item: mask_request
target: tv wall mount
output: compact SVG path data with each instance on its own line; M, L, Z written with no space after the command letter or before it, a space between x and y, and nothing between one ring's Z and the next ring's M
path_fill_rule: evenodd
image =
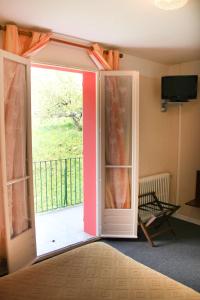
M177 105L183 105L183 103L186 103L190 101L186 101L182 102L178 101L179 102L172 101L161 99L161 112L166 112L168 110L168 106L169 104L172 105L172 104Z

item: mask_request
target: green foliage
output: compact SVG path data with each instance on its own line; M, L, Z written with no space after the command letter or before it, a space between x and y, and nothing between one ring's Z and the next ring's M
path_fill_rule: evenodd
M32 110L33 132L33 160L36 161L56 159L62 159L68 157L73 157L82 156L82 134L81 119L79 123L80 127L77 126L72 117L68 116L73 112L82 116L82 75L80 74L49 70L44 69L32 68Z
M82 78L80 74L63 72L51 70L32 68L32 113L33 161L33 174L34 184L35 206L36 211L40 212L57 208L81 203L83 199L82 192Z
M33 130L33 161L49 160L54 159L62 159L68 157L73 157L82 156L82 132L77 130L73 125L72 121L59 120L56 124L51 124L50 122Z
M82 130L82 75L77 73L73 73L51 70L40 69L34 68L32 71L33 82L32 87L32 97L35 102L33 107L34 109L34 115L38 123L42 124L45 122L52 121L52 119L67 118L71 118L71 119L78 130Z

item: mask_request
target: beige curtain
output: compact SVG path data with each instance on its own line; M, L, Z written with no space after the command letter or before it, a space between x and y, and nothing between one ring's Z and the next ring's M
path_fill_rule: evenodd
M116 166L128 165L131 164L131 157L130 152L131 142L131 95L132 91L130 78L126 78L114 76L110 76L105 78L105 154L107 169L106 167L105 186L105 208L130 208L131 204L130 176L128 168L121 168ZM93 44L93 50L89 51L89 55L100 70L119 70L119 51L113 50L106 51L97 44Z
M50 40L51 34L50 32L46 33L44 33L36 31L32 31L28 29L20 28L19 28L15 25L8 25L10 24L6 25L6 31L4 32L3 41L3 49L21 56L26 57L33 55L38 51L42 49L48 42Z
M26 147L26 117L25 113L26 99L26 73L25 66L6 59L4 61L4 90L5 100L4 104L5 110L5 131L6 153L7 181L8 182L27 176L26 163L27 158ZM28 228L28 212L25 182L13 184L8 186L8 198L10 210L10 232L11 236L15 236Z
M26 105L26 74L24 65L5 59L4 62L4 88L5 128L6 150L7 182L27 176L26 130L26 113L25 109ZM20 29L15 25L7 25L3 38L3 49L12 53L27 57L33 54L46 45L50 38L51 33L43 33L32 31L24 29ZM11 236L15 236L27 229L29 225L29 211L27 205L27 189L26 182L22 182L17 184L8 185L8 198L10 210L10 232ZM2 182L1 180L0 209L0 255L5 254L5 228L3 210ZM19 34L20 30L29 35Z

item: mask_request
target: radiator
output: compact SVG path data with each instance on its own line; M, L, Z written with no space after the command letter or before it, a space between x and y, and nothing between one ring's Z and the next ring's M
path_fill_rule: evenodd
M169 202L169 194L170 178L170 174L168 173L160 173L162 174L158 174L151 176L144 177L139 179L139 195L142 194L150 192L155 192L160 201L167 202ZM140 201L140 205L142 200L143 201L141 197ZM147 200L149 199L145 197L146 198L145 201Z

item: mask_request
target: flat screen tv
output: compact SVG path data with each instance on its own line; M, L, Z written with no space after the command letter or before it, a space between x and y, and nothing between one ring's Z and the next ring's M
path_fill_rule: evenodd
M161 86L162 99L167 100L173 102L186 102L189 100L196 99L197 97L197 92L198 76L196 75L182 75L180 76L168 76L162 77L162 88Z

